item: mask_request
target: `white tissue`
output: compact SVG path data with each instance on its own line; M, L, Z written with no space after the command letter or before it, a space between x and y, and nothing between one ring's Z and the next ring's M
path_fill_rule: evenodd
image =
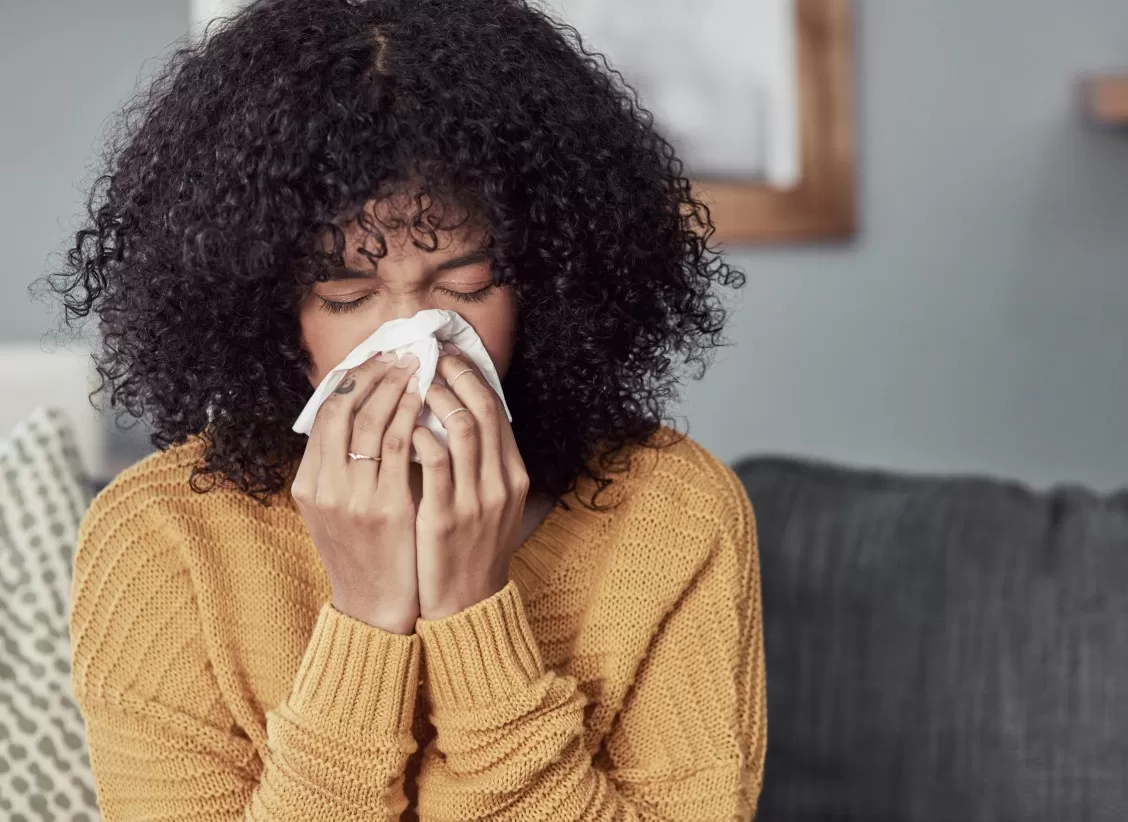
M398 359L413 353L420 361L416 372L419 393L424 400L435 377L442 342L449 341L459 348L463 356L472 362L500 398L507 417L512 420L496 370L483 344L474 329L458 314L449 310L431 309L422 311L410 318L393 320L384 324L346 356L344 360L325 376L293 426L294 432L309 435L319 408L338 386L347 371L358 366L381 352L392 352ZM445 448L448 434L428 406L424 405L416 424L429 428ZM413 448L410 460L419 462Z

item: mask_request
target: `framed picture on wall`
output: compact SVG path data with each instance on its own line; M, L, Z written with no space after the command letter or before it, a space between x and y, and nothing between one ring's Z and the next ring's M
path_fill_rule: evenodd
M541 0L542 8L579 31L586 49L601 52L638 92L642 104L654 113L657 124L685 161L700 196L710 207L720 242L731 245L848 239L856 231L853 104L853 37L850 0L610 0Z

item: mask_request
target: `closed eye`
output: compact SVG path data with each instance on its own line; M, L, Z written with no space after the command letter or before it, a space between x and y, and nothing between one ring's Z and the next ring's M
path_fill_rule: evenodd
M481 302L487 299L496 286L495 284L491 283L486 286L473 292L463 292L445 288L441 290L455 299L464 302Z
M355 310L370 300L373 296L372 293L350 301L334 301L319 297L322 309L331 314L340 314Z
M328 313L337 315L356 310L373 298L374 294L368 294L356 299L347 301L331 300L319 296L321 308ZM490 283L484 287L471 292L464 292L446 288L439 289L445 294L458 301L469 303L479 303L485 301L496 288L496 284Z

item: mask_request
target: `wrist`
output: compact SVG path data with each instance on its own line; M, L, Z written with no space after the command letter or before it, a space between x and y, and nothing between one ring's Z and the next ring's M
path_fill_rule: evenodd
M378 606L350 601L347 597L334 596L331 601L332 607L339 612L368 625L392 634L407 636L414 633L415 623L419 615L418 606L414 602L397 606L382 605Z
M466 610L494 596L504 589L508 582L508 578L482 579L475 583L458 586L456 590L449 591L441 598L437 598L426 604L420 602L420 617L425 620L441 620Z

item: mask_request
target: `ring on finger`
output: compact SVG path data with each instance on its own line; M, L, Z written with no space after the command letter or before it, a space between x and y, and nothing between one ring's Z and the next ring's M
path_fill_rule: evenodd
M462 412L469 412L469 409L465 407L459 407L447 413L441 420L440 424L445 426L446 421L455 414Z
M371 456L354 452L348 452L347 456L353 461L362 460L367 460L379 462L382 458L378 456Z
M465 368L452 378L447 386L453 390L456 382L462 376L473 371L473 368Z

